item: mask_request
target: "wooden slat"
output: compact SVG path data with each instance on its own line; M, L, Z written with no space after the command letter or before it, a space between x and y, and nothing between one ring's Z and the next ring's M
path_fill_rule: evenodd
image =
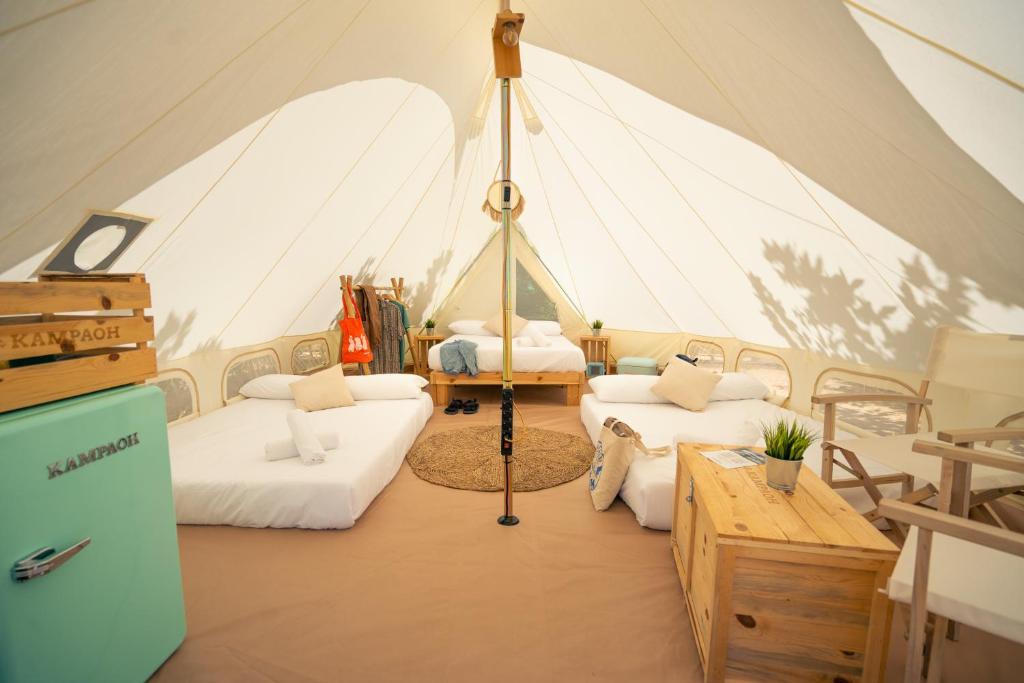
M893 544L861 515L856 512L849 503L810 472L806 481L801 480L800 485L804 486L804 492L814 499L823 512L812 518L815 525L821 524L823 530L828 528L824 521L826 517L839 526L854 539L852 545L860 548L894 553L898 552L897 547ZM845 546L840 537L827 539L830 545Z
M41 282L0 282L0 315L9 315L101 310L141 309L151 306L150 288L147 282L108 282L96 280L57 280Z
M943 443L920 440L914 440L913 451L919 453L937 456L949 460L966 463L983 465L1021 474L1024 474L1024 458L1017 456L947 445Z
M904 680L916 682L921 681L925 652L925 642L927 615L927 602L932 536L932 531L923 528L918 530L918 535L915 559L915 569L912 590L911 616L909 628L908 648Z
M554 385L579 384L581 380L581 373L575 372L547 372L543 373L525 372L513 372L513 384L547 384ZM431 382L435 384L466 385L498 385L502 383L500 372L481 372L475 377L463 374L453 376L442 372L434 371L431 374Z
M72 316L68 317L56 317L52 320L14 324L6 324L0 320L0 360L9 360L53 354L68 354L80 351L150 341L154 338L153 318L137 316Z
M923 507L885 499L879 507L881 513L886 517L973 543L1018 556L1024 557L1024 534L980 523L957 516L928 509Z
M126 350L23 367L0 370L0 412L6 411L74 396L106 388L141 382L156 375L156 350L151 348Z
M1024 439L1024 429L1019 428L997 427L998 428L960 429L939 431L937 435L939 440L953 444L966 442L970 443L982 441Z

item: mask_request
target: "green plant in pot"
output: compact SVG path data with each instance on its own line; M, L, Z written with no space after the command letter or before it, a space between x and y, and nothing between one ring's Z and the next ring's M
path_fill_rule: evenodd
M434 335L435 331L436 322L433 318L428 318L424 324L424 330L426 335Z
M819 437L794 419L791 423L781 419L773 423L762 423L761 429L765 444L767 483L773 488L788 492L795 490L805 451Z
M601 336L602 332L603 324L603 320L597 319L592 322L592 331L594 336Z

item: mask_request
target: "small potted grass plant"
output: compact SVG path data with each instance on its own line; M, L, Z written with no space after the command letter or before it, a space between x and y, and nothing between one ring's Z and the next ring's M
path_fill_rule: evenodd
M597 319L592 322L592 331L594 336L602 336L602 329L604 324L602 320Z
M788 422L781 419L773 423L762 424L762 433L765 443L767 483L773 488L787 492L795 491L805 451L819 437L795 420Z
M424 324L424 331L425 335L429 336L433 336L435 333L436 322L433 318L428 318Z

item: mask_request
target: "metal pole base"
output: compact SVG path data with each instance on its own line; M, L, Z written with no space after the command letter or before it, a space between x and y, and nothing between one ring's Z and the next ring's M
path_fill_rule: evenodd
M501 525L506 526L513 526L519 524L519 518L513 515L503 515L498 518L497 522Z

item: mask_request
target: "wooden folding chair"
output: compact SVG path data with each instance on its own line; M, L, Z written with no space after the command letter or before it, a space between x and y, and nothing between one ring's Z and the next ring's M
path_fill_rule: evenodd
M946 466L936 459L913 449L915 441L942 441L949 445L971 447L980 442L1019 438L1022 431L1001 426L1022 416L1019 410L1024 395L1024 337L974 333L942 326L936 331L923 381L917 394L846 394L816 395L811 398L812 404L824 406L824 419L822 441L822 478L834 488L863 486L878 506L884 496L879 486L888 483L901 483L900 502L913 504L921 503L935 496L939 490ZM934 381L968 392L991 393L1008 398L1018 410L991 429L962 429L917 433L923 409L933 403L927 394ZM906 405L905 435L835 439L837 406L856 402L884 402ZM982 465L956 469L956 490L969 489L950 510L964 517L972 507L985 506L985 516L1001 522L989 503L998 498L1024 489L1024 475ZM865 460L882 465L892 472L881 476L869 474ZM851 474L852 478L834 479L835 466ZM882 516L878 507L864 515L872 522ZM1004 453L978 445L977 452ZM895 530L904 536L904 529L895 523Z
M942 477L939 489L940 505L952 512L940 512L893 500L880 501L880 512L886 519L912 526L887 588L890 599L910 605L909 643L904 681L919 682L927 664L927 682L938 683L941 677L941 661L947 627L952 620L1024 644L1024 592L1016 590L1024 570L1024 534L965 519L959 513L969 507L970 469L984 467L1024 475L1024 457L988 452L941 443L919 441L913 445L915 453L941 458ZM986 439L989 432L961 433L960 438ZM927 625L929 611L936 616L929 643Z

